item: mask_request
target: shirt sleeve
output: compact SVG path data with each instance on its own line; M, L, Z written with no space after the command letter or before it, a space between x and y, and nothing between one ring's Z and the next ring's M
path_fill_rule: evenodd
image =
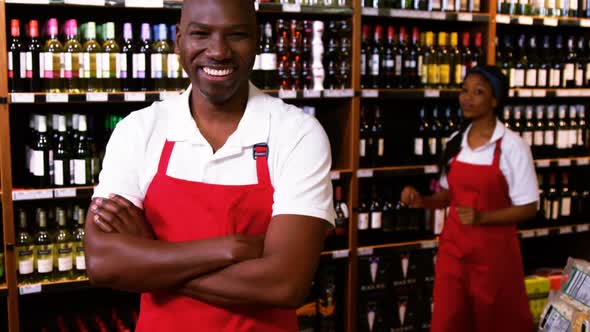
M332 185L330 176L331 164L331 153L329 140L323 128L316 119L306 116L299 130L302 134L297 137L292 143L287 145L288 149L278 152L283 160L279 162L279 170L273 184L275 188L273 210L273 216L285 214L301 215L313 217L325 220L333 225L335 218L333 203ZM288 139L293 140L293 136Z
M139 166L143 159L143 152L146 148L141 146L142 142L139 132L139 127L135 117L131 114L117 125L108 142L105 155L103 161L102 169L99 176L99 182L94 191L93 198L98 197L107 198L111 194L117 194L127 199L138 207L143 209L143 203L144 195L139 186Z
M509 189L509 195L513 205L518 206L530 204L539 200L539 189L532 153L530 147L522 139L518 138L506 155L508 167L510 168L510 173L508 181Z

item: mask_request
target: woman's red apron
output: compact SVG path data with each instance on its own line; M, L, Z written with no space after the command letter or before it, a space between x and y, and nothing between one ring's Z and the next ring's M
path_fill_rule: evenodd
M146 194L144 205L146 216L159 240L172 242L191 241L235 234L261 235L266 233L272 214L273 195L274 189L271 184L267 161L268 147L264 144L256 145L254 157L256 164L258 183L251 185L219 185L195 182L173 178L166 175L169 161L175 142L165 141L157 172L150 185ZM140 332L216 331L289 332L297 332L297 318L294 310L270 309L253 306L236 308L231 311L213 306L188 297L167 293L147 293L142 295L139 321L136 330Z
M435 273L434 306L432 332L460 332L464 331L491 332L526 332L532 330L533 325L524 283L524 278L520 248L515 225L501 226L475 226L462 224L456 210L457 206L472 207L479 211L493 211L511 206L507 182L500 168L501 138L496 144L492 165L478 165L461 162L455 158L452 162L448 177L450 200L450 213L441 238Z

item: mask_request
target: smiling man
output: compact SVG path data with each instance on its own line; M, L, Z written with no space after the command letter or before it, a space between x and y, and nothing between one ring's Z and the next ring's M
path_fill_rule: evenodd
M255 10L252 0L185 0L177 35L177 51L193 85L183 94L133 113L118 125L108 144L100 179L87 217L85 242L88 274L92 282L100 286L143 293L137 331L297 331L295 311L307 295L321 252L326 227L331 227L334 217L330 176L331 161L329 141L318 121L299 110L261 92L247 80L254 62L257 39Z

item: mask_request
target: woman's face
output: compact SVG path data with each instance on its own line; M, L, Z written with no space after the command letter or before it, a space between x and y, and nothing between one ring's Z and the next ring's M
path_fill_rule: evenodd
M459 97L459 102L466 119L473 120L488 116L494 113L494 109L497 105L497 101L493 94L491 86L485 78L479 74L470 74L465 79L462 85L462 88Z

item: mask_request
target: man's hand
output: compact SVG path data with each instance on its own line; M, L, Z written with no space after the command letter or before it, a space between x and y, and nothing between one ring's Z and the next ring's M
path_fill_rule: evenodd
M96 198L91 205L90 209L94 214L93 222L104 232L109 233L117 233L139 237L147 239L154 239L154 235L152 230L145 218L143 211L123 197L116 195L111 195L110 199L100 198Z
M456 209L462 224L467 225L478 225L480 222L480 213L474 209L470 207L456 207Z

